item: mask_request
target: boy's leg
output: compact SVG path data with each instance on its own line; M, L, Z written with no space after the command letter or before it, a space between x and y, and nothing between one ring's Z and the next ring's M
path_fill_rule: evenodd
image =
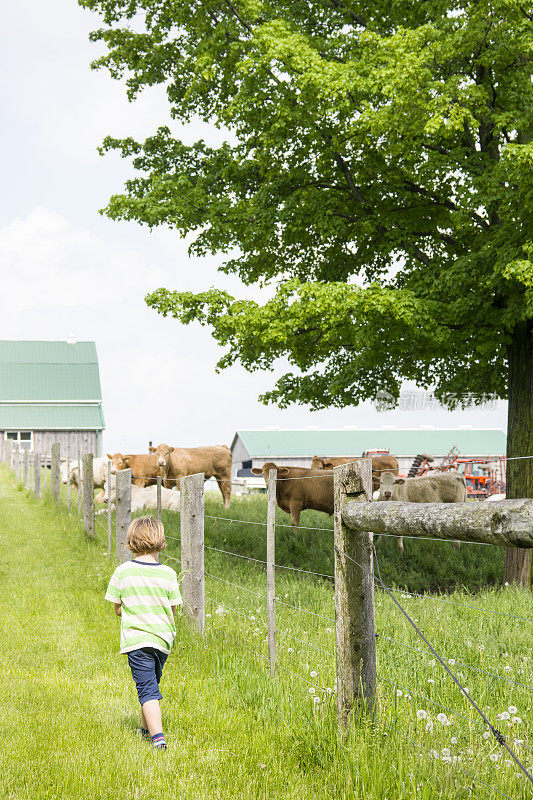
M147 728L151 736L162 733L162 718L159 700L155 699L152 699L145 702L142 706L142 717L146 724L142 726Z
M136 685L141 707L142 728L147 730L155 747L166 750L166 744L162 729L162 721L159 700L162 696L158 686L161 675L162 667L166 659L166 655L152 648L142 648L128 653L128 660Z

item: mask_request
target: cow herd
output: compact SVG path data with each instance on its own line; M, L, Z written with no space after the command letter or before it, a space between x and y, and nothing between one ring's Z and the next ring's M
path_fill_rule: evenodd
M158 477L162 478L161 502L163 508L179 511L179 479L188 475L204 473L206 480L215 477L226 509L230 507L232 479L232 458L230 449L224 445L189 448L174 447L161 443L144 454L107 453L107 458L94 458L93 463L94 486L102 490L97 500L115 503L116 472L130 468L132 472L132 511L156 507L156 486ZM297 533L300 522L300 515L303 510L312 509L332 515L334 502L333 481L333 467L356 461L360 457L334 457L314 456L310 468L291 466L278 466L272 462L267 462L260 468L253 468L251 473L263 476L266 484L270 469L277 470L276 494L277 504L284 512L290 514L293 531ZM384 501L403 501L419 503L439 502L448 503L466 501L466 484L464 476L456 472L433 472L423 477L404 478L399 476L398 460L389 454L372 457L372 483L374 499ZM77 487L81 483L77 462L61 461L62 482L70 482ZM111 487L107 483L108 459L111 464ZM403 544L400 538L397 545L403 550Z
M270 469L277 469L276 497L278 506L291 516L291 521L294 533L298 530L301 511L308 509L319 510L332 516L334 508L333 467L356 461L359 457L329 458L314 456L311 468L284 466L277 467L274 462L267 462L260 468L253 468L252 472L257 475L262 475L266 483ZM404 501L420 503L441 502L445 503L466 501L466 484L464 476L455 472L434 472L425 477L400 478L398 461L393 456L377 456L372 458L372 483L374 499L384 501ZM403 551L403 540L398 538L398 548Z

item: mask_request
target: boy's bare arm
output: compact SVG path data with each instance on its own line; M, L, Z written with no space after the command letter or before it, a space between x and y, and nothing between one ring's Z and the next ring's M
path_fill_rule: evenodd
M116 614L116 615L120 617L121 615L122 604L120 603L114 603L114 610Z

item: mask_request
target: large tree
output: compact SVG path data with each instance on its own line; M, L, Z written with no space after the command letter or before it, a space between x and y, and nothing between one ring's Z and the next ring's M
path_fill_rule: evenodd
M352 405L383 390L397 397L403 378L434 388L438 397L451 406L492 393L509 400L508 455L508 497L533 496L533 458L533 434L533 94L531 77L533 4L528 0L304 0L79 0L102 16L104 25L92 37L107 44L107 53L94 63L126 82L130 100L148 85L164 85L174 120L187 121L195 115L229 133L220 147L184 143L167 127L160 127L145 142L108 138L102 147L132 158L136 174L105 208L110 217L173 227L182 235L196 232L192 253L221 253L221 271L236 273L246 284L271 284L272 298L265 303L236 299L217 289L198 294L158 289L146 301L161 314L209 325L225 351L220 368L239 360L248 370L269 368L282 356L294 367L262 399L280 404L303 403L315 408ZM524 552L507 551L505 578L526 583L529 561Z

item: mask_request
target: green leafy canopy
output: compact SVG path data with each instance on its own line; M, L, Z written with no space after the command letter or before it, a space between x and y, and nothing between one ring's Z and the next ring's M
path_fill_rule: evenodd
M217 289L198 294L160 289L148 295L147 303L161 314L210 326L225 351L220 367L239 361L248 369L270 369L277 358L287 358L292 367L262 399L284 405L295 401L315 407L353 405L383 389L397 396L403 378L434 386L441 398L468 393L507 395L507 349L516 329L533 321L533 145L531 141L533 94L531 78L533 5L519 0L426 0L414 3L403 0L190 0L79 0L103 17L103 27L91 35L108 47L94 65L125 81L131 100L147 85L164 85L174 119L185 122L195 115L228 131L228 141L216 148L199 141L187 146L163 126L144 142L107 138L102 147L132 159L135 174L122 194L112 197L105 211L112 218L173 227L182 235L195 233L192 254L221 253L221 270L238 275L246 284L272 284L274 296L264 304L236 299Z

